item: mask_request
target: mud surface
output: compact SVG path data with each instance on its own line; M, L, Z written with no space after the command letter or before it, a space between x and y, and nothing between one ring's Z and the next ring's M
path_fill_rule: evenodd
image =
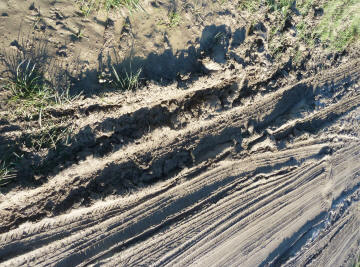
M306 53L300 66L295 64L291 56L285 54L277 61L271 56L264 33L268 31L269 22L259 20L250 31L230 6L227 12L219 13L211 3L209 18L199 16L199 25L194 32L203 36L186 48L174 32L169 38L178 54L169 58L169 52L140 56L138 63L145 67L144 77L152 77L140 91L98 96L99 87L90 88L87 96L68 105L44 109L42 116L62 125L72 124L73 130L70 142L60 148L44 149L34 152L21 148L24 154L15 181L0 190L0 266L172 266L349 266L355 262L360 253L360 64L357 50L348 50L345 54ZM0 121L1 150L23 140L39 122L39 117L10 119L4 116ZM72 18L51 10L55 19L70 23ZM208 41L220 32L223 39L219 42ZM152 23L132 30L141 32ZM88 55L89 67L97 62ZM215 17L223 22L205 23ZM137 45L146 44L140 36ZM180 33L182 39L192 38Z

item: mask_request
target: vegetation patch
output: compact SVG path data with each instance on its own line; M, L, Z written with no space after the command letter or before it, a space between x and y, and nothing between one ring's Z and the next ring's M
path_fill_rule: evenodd
M239 9L243 11L245 10L252 13L253 12L254 12L259 8L260 2L259 0L245 0L243 1L239 1Z
M360 0L329 0L324 5L324 9L322 18L320 22L314 31L315 35L319 37L321 41L325 44L332 50L341 51L345 49L350 44L359 40L360 30Z
M15 141L10 144L1 144L1 147L2 155L0 155L0 187L6 185L11 182L13 181L16 176L16 166L18 162L21 157L21 153L17 143L16 141ZM4 139L3 142L5 141Z
M13 178L13 176L14 170L12 166L4 161L0 163L0 187L5 185L9 183L10 183Z
M7 83L4 88L9 90L11 93L11 97L10 101L14 102L18 101L22 101L26 106L31 106L39 108L43 107L48 101L51 97L51 91L45 84L43 78L43 74L39 66L30 59L26 59L19 63L16 69L15 73L11 78L7 79Z
M314 0L300 0L296 1L296 7L297 7L299 11L302 16L307 16L312 8L314 3Z
M293 0L267 0L266 2L268 6L269 6L272 11L279 11L284 14L287 14L290 8L294 5L295 1Z
M133 71L130 66L130 70L125 70L127 69L123 68L119 70L119 68L117 69L113 64L112 69L111 83L119 90L125 91L126 90L135 90L139 88L141 83L140 82L140 76L142 71L141 67L135 71Z
M64 144L64 145L68 144L70 139L71 133L71 127L54 124L49 124L44 126L36 132L32 132L31 134L27 134L23 136L24 143L26 147L32 150L38 151L45 148L50 149L54 149L60 144Z
M176 12L170 12L169 17L169 27L175 27L179 25L180 25L182 19L181 18L180 14Z
M6 76L2 79L3 85L1 89L8 92L8 96L7 103L11 106L12 114L21 114L27 116L34 114L38 116L47 107L71 102L80 96L81 93L74 96L70 95L70 77L66 69L57 62L48 59L45 46L41 40L28 40L28 48L24 41L22 45L18 44L19 48L16 53L12 53L4 50L1 54L2 55L1 62L6 68Z
M114 9L125 8L131 12L142 8L140 0L77 0L81 13L85 16L87 16L95 11L100 11L98 10L104 9L107 11Z
M246 0L238 2L240 10L246 10L251 13L255 12L262 6L268 7L270 12L277 12L275 24L270 31L270 39L276 34L282 31L290 15L298 16L297 22L295 26L297 31L297 35L300 40L304 42L306 46L313 46L316 41L333 51L343 51L351 44L359 41L360 31L360 0L332 0L328 1L300 0L296 1L292 0L266 0L266 2ZM314 20L313 16L319 18Z

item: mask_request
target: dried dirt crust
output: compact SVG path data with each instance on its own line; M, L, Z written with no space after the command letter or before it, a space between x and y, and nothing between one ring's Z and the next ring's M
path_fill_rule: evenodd
M99 157L88 156L59 173L37 188L23 191L12 191L2 197L0 205L0 266L100 266L280 266L348 266L359 254L360 232L360 61L353 61L340 67L321 72L310 78L266 94L251 95L241 76L230 77L208 87L194 87L161 101L144 103L139 109L119 111L120 107L95 105L57 112L57 117L69 114L99 114L90 128L95 129L91 150L103 151ZM130 188L135 183L137 190L127 195L123 188Z

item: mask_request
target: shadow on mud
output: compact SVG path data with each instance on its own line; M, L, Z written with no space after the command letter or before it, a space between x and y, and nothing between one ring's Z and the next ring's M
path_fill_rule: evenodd
M8 192L12 189L17 186L24 187L30 187L36 185L40 185L40 183L34 179L32 168L32 163L33 159L30 153L27 152L22 149L22 144L18 138L14 138L7 136L1 134L5 131L15 131L21 129L15 125L7 125L9 126L2 127L0 133L0 191L2 193ZM0 124L1 127L1 121Z
M127 114L115 119L107 119L93 130L90 126L86 126L70 138L68 146L61 143L56 146L47 150L45 155L23 150L24 135L14 140L1 140L1 143L9 145L6 149L1 145L0 150L5 155L12 155L12 150L16 150L21 159L16 161L15 168L18 175L17 181L1 189L3 191L18 185L28 186L40 184L46 182L48 175L55 175L64 169L92 155L96 157L102 157L109 153L120 149L125 145L142 137L148 131L161 126L171 126L171 115L168 109L159 105L151 109L143 108L132 114ZM241 45L245 39L245 29L241 28L232 33L230 29L224 25L219 26L211 25L204 28L201 36L196 41L196 45L192 45L187 49L174 52L171 47L160 54L151 53L145 58L137 57L132 54L123 60L119 59L116 54L107 56L99 55L99 69L87 70L76 77L71 75L65 70L61 70L61 77L68 75L73 84L69 94L77 95L81 89L85 97L113 91L111 85L103 85L98 83L100 69L110 69L111 65L116 69L130 72L142 68L141 80L154 82L160 85L167 85L177 81L179 87L186 88L188 81L192 81L201 75L205 75L210 72L202 65L202 59L209 58L214 62L221 64L226 63L228 51ZM98 137L98 133L106 131L107 125L115 131L108 137ZM184 152L182 164L188 164L191 160L190 154ZM13 58L13 70L21 58ZM46 54L42 45L41 55ZM141 176L142 170L138 170L136 174ZM71 120L71 114L67 114L66 117ZM47 62L51 61L46 57ZM212 94L218 90L216 88ZM129 168L134 169L134 165Z
M138 57L131 51L127 57L123 59L119 58L115 48L112 54L103 55L99 53L98 60L99 69L93 70L88 70L81 74L74 86L76 89L86 88L84 95L89 96L116 90L109 82L103 85L99 84L99 75L104 74L110 81L114 79L112 71L113 66L118 73L134 73L141 69L141 73L140 80L144 83L148 81L164 86L177 81L179 88L186 88L187 82L195 80L198 76L207 74L208 70L202 65L202 59L209 57L213 61L220 64L226 62L226 55L230 47L235 47L240 45L245 39L245 29L239 29L232 34L230 29L224 25L217 26L211 25L204 28L201 37L196 39L196 44L191 46L185 50L174 51L166 37L165 40L169 48L160 54L153 52L149 54L146 58ZM233 41L230 45L231 37Z

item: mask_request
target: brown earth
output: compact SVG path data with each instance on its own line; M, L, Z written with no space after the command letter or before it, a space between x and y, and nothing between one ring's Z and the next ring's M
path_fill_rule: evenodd
M291 26L283 32L288 37L285 51L276 57L270 51L268 34L275 15L264 16L261 10L254 14L238 11L231 1L221 4L217 1L144 1L143 10L130 15L124 10L108 13L101 11L84 18L79 15L76 6L68 1L38 1L32 7L32 2L9 0L0 4L0 26L0 32L5 33L0 45L6 48L3 56L26 47L17 34L29 33L25 40L37 43L46 41L49 63L67 67L72 75L73 94L83 91L81 97L65 105L48 107L41 115L21 116L12 114L11 105L6 102L7 92L3 90L1 99L0 146L4 154L15 144L14 152L20 154L14 180L0 189L0 266L81 266L85 265L126 266L304 266L348 266L354 263L360 253L360 71L359 50L352 46L340 54L318 48L303 47L301 61L296 63L292 52L297 43ZM99 74L109 72L109 60L119 64L130 59L135 68L143 67L142 88L136 91L118 92L100 82ZM68 143L56 147L32 150L21 141L41 131L41 121L72 128ZM169 26L168 13L175 10L182 15L182 23L174 27ZM84 29L83 37L75 38L78 28ZM23 30L31 24L31 30Z

